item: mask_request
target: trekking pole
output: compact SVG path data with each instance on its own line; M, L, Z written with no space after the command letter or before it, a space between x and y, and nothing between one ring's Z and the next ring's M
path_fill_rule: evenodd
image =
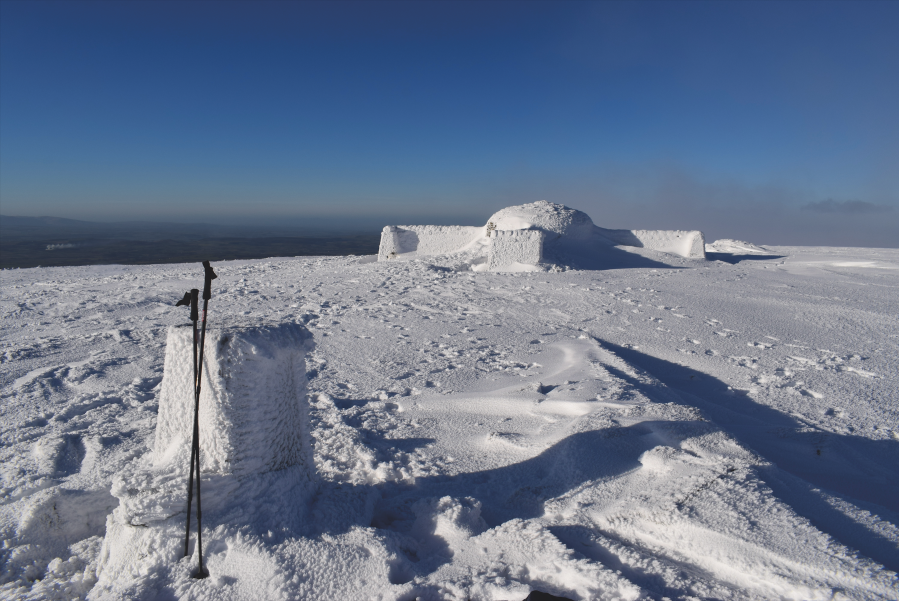
M209 576L203 566L201 523L202 517L200 487L200 455L199 432L199 402L201 390L205 337L207 318L208 302L211 298L211 280L218 278L208 261L204 261L203 264L205 272L204 276L203 307L202 321L199 348L199 359L196 385L193 440L193 450L192 455L195 461L196 475L198 555L199 568L197 573L192 576L201 579Z
M190 304L190 317L193 326L192 330L193 364L193 372L194 392L196 397L196 389L198 378L197 336L198 308L198 303L199 289L193 289L177 304ZM195 448L192 443L191 448L190 468L187 495L187 514L184 550L184 556L187 557L188 553L190 525L193 484L195 462L194 457Z

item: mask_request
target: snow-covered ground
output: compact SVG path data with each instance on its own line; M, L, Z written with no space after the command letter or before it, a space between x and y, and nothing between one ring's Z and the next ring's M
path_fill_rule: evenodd
M575 599L899 599L899 250L765 247L727 241L709 249L709 262L643 252L621 269L511 273L463 272L440 260L373 262L373 257L277 259L218 263L210 310L211 325L278 321L303 323L314 335L315 350L307 357L316 478L310 502L275 485L259 489L255 503L232 504L204 488L204 540L210 579L190 579L196 560L155 556L114 582L96 581L107 516L119 501L109 492L147 462L152 451L168 326L186 323L187 311L171 305L203 278L200 265L110 266L0 271L2 326L0 594L4 599L96 598L173 599L523 599L533 588Z

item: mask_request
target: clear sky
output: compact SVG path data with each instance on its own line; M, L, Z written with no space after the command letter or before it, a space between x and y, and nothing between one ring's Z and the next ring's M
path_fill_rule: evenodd
M360 2L102 2L1 0L0 5L0 211L5 215L47 215L94 220L134 219L244 223L481 223L503 206L545 199L583 210L604 227L704 229L710 238L736 237L759 243L899 246L899 2Z

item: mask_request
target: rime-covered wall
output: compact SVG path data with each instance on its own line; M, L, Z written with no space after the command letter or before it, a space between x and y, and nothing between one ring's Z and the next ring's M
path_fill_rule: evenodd
M486 231L485 227L459 226L434 226L430 225L418 226L386 226L382 232L378 256L379 261L389 260L392 256L414 253L416 255L440 255L458 251L475 240L484 236Z
M697 230L690 231L676 230L613 230L602 228L597 228L602 235L618 244L629 246L646 248L657 251L675 254L688 258L705 258L704 244L704 237L702 232Z
M543 258L543 248L544 232L537 230L528 230L506 231L498 230L491 233L488 260L488 271L500 270L515 264L534 265L538 264Z

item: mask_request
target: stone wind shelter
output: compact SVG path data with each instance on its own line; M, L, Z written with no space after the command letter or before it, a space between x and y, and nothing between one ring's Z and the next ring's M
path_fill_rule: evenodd
M575 209L543 200L538 202L508 207L496 212L483 227L416 225L386 226L382 232L377 261L419 258L427 256L456 256L476 271L530 271L552 264L573 265L602 265L601 257L614 252L642 249L693 259L705 259L705 243L703 233L697 230L635 230L607 229L596 226L588 215Z

